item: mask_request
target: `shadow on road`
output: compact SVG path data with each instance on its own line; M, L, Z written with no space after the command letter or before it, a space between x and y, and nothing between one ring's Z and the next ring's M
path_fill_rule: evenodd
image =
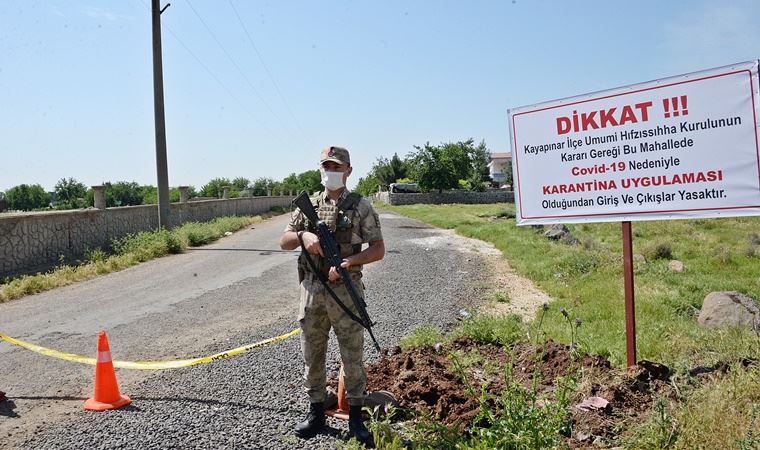
M298 254L298 252L289 250L269 249L256 249L234 248L188 248L188 251L240 251L261 252L261 254L278 253L292 253L296 255Z
M6 398L2 401L0 401L0 416L12 418L18 418L20 417L14 410L16 407L15 403L11 400Z
M287 413L292 412L287 408L276 408L255 404L227 401L222 401L213 399L182 397L153 397L131 396L133 403L124 407L120 408L121 410L138 412L142 411L142 409L133 402L180 402L196 404L243 408L258 410L265 410L270 412ZM88 398L71 396L19 396L14 398L17 400L48 400L71 401L79 401L84 402ZM12 400L8 399L0 403L0 416L13 417L21 417L13 410L17 407Z

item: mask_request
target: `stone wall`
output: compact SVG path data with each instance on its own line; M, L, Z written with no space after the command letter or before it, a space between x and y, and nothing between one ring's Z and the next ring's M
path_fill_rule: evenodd
M445 191L441 193L436 192L422 193L398 193L380 192L376 194L374 198L379 201L393 205L426 204L474 204L505 203L514 202L514 192L503 190L490 190L483 192L461 191Z
M13 214L0 216L0 278L46 270L54 266L61 260L70 261L82 256L87 249L108 248L112 239L141 231L154 230L158 225L158 210L157 205L127 207ZM264 213L275 207L289 208L292 200L291 196L276 196L197 201L171 204L171 224L175 226L191 221L208 221L218 217L253 215Z

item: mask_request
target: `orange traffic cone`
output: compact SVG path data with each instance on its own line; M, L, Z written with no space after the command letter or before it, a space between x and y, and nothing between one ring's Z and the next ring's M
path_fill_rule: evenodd
M325 414L336 419L347 420L349 419L349 405L346 397L343 366L341 365L337 395L337 403L336 408L325 411Z
M94 384L94 395L85 402L84 409L89 410L100 411L116 409L131 403L131 400L125 395L121 395L118 388L106 333L101 330L98 337L98 344L97 359Z

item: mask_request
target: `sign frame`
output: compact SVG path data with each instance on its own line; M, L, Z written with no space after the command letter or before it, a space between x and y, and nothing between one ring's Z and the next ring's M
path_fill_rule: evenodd
M758 134L758 122L760 103L760 77L758 73L759 60L745 62L591 93L516 108L508 109L508 127L513 159L512 169L515 188L516 218L518 225L658 220L748 216L760 215L760 138ZM531 114L567 110L572 107L587 106L614 98L632 97L680 87L728 76L743 76L747 74L747 92L743 93L751 104L751 123L741 124L738 132L748 133L748 127L752 126L753 163L755 171L752 175L752 192L745 186L741 192L744 196L753 198L754 204L748 204L746 200L735 204L672 208L663 203L664 207L647 209L628 206L609 208L593 206L594 212L579 208L576 212L569 208L560 213L535 214L539 208L533 198L542 199L540 195L533 194L536 183L532 177L536 169L521 167L521 162L528 165L528 155L520 154L520 130L518 122L525 119ZM558 136L547 130L539 139L543 143ZM632 157L619 159L616 155L615 160L627 163L637 160ZM617 189L611 193L622 197L623 189ZM661 105L656 104L651 109L650 115ZM686 139L680 134L676 134L674 139ZM742 147L745 156L750 154L746 147ZM587 130L578 130L577 134L582 136ZM703 145L702 152L713 148ZM743 174L745 184L749 183L747 175ZM684 157L676 152L675 156ZM721 172L720 177L727 175Z

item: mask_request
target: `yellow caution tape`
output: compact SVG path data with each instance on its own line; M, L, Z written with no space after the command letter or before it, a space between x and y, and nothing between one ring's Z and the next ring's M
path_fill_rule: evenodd
M293 336L301 332L301 329L295 329L288 333L251 344L215 354L210 356L197 358L171 361L140 362L120 361L113 361L114 367L127 369L146 370L153 370L172 369L192 366L216 361L249 352L254 349L278 342ZM10 343L40 354L68 361L92 365L96 365L96 358L92 358L79 355L61 352L19 340L0 333L0 339Z

